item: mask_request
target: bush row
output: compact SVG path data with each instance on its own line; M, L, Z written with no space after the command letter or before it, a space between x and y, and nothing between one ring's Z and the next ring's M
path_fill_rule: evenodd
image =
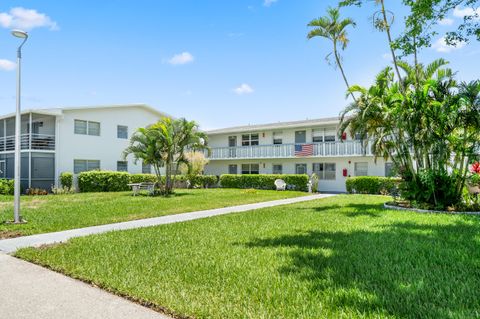
M83 172L78 175L78 187L81 192L109 192L126 191L130 190L129 183L137 183L150 182L154 183L158 180L154 174L131 174L126 172L104 171L90 171L86 172ZM211 187L217 185L217 177L210 175L203 175L195 178L194 185L198 187ZM178 175L176 178L176 183L175 187L179 188L183 188L187 186L187 181L186 177L182 175ZM163 182L166 176L162 176Z
M260 189L269 189L271 190L276 189L274 182L277 179L281 179L285 181L289 190L307 191L307 184L309 180L308 175L286 174L277 175L275 174L267 174L245 175L225 174L220 176L220 185L224 188L240 188L245 189L249 188Z
M5 195L13 195L14 193L14 180L12 179L0 179L0 194Z
M346 188L348 193L371 194L379 194L388 195L395 191L402 180L399 178L381 177L375 176L361 176L357 177L348 177L346 180Z

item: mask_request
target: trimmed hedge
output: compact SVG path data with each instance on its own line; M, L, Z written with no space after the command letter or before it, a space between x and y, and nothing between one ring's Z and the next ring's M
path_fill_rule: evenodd
M70 172L62 172L60 175L60 182L62 187L67 187L65 188L71 189L73 184L73 174Z
M0 179L0 194L5 195L13 195L14 193L14 180L12 179Z
M125 191L129 190L128 184L130 183L130 174L126 172L104 171L88 171L86 172L81 172L78 176L78 184L80 192L108 192Z
M272 190L276 189L274 182L277 179L283 179L287 184L287 190L307 191L307 184L310 178L305 174L300 175L298 174L282 174L278 175L274 174L258 174L246 175L224 174L220 176L220 185L224 188L240 188L245 189L249 188L260 189L268 189Z
M357 177L348 177L346 180L346 188L348 193L371 194L379 194L386 195L391 194L394 190L398 188L399 183L402 182L400 178L383 177L375 176L361 176Z
M83 172L78 175L78 185L80 192L109 192L126 191L130 190L129 183L139 183L150 182L155 183L157 180L156 175L152 174L130 174L126 172L106 171L89 171L87 172ZM197 177L195 183L202 187L209 187L214 186L217 182L217 177L213 175L202 175ZM176 183L175 187L178 188L186 187L186 176L182 175L176 175ZM165 181L165 176L162 176L162 181Z

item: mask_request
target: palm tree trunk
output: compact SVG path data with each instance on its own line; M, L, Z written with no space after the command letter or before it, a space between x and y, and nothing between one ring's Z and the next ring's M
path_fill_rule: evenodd
M347 89L350 89L350 86L345 74L344 70L341 63L339 55L338 56L337 45L335 41L334 42L334 54L336 61L336 63L339 68L342 75L344 81L347 87ZM356 104L358 102L353 94L353 92L350 92L350 95L353 99Z
M399 69L397 61L398 61L393 46L393 42L390 30L390 25L387 18L384 2L384 0L380 0L381 6L381 13L382 13L385 30L387 34L388 41L394 65L398 78L402 92L403 92L403 87L402 78Z

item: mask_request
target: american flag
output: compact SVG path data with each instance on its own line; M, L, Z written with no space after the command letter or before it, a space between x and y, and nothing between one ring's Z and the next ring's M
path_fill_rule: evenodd
M296 144L295 147L295 156L312 156L313 154L313 144Z

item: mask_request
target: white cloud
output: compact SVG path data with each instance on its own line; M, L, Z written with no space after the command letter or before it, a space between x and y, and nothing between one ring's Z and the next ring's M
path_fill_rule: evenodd
M191 63L194 61L194 57L191 53L187 52L182 52L184 53L177 54L168 60L168 63L174 65L181 65Z
M445 18L441 20L438 23L443 26L449 26L453 24L454 22L454 20L450 18Z
M432 48L436 50L437 52L448 53L452 52L453 51L458 50L464 47L465 45L465 43L464 42L460 42L455 46L451 46L446 43L445 37L441 37L443 38L439 38L434 44L433 42Z
M453 12L454 17L463 18L466 16L471 16L476 15L475 21L480 19L480 8L474 9L469 7L465 8L456 7Z
M274 3L278 1L279 0L264 0L264 1L263 5L267 7L269 7Z
M245 83L243 83L238 87L233 90L237 95L239 95L250 94L254 92L253 88L249 85Z
M384 53L383 55L382 53L382 58L386 60L391 60L391 53Z
M15 69L17 64L9 60L4 59L0 59L0 70L11 71Z
M16 7L7 12L0 12L0 26L6 28L16 28L28 31L35 28L46 27L52 30L58 30L58 25L50 17L43 13L40 13L33 9L27 9L20 7Z

